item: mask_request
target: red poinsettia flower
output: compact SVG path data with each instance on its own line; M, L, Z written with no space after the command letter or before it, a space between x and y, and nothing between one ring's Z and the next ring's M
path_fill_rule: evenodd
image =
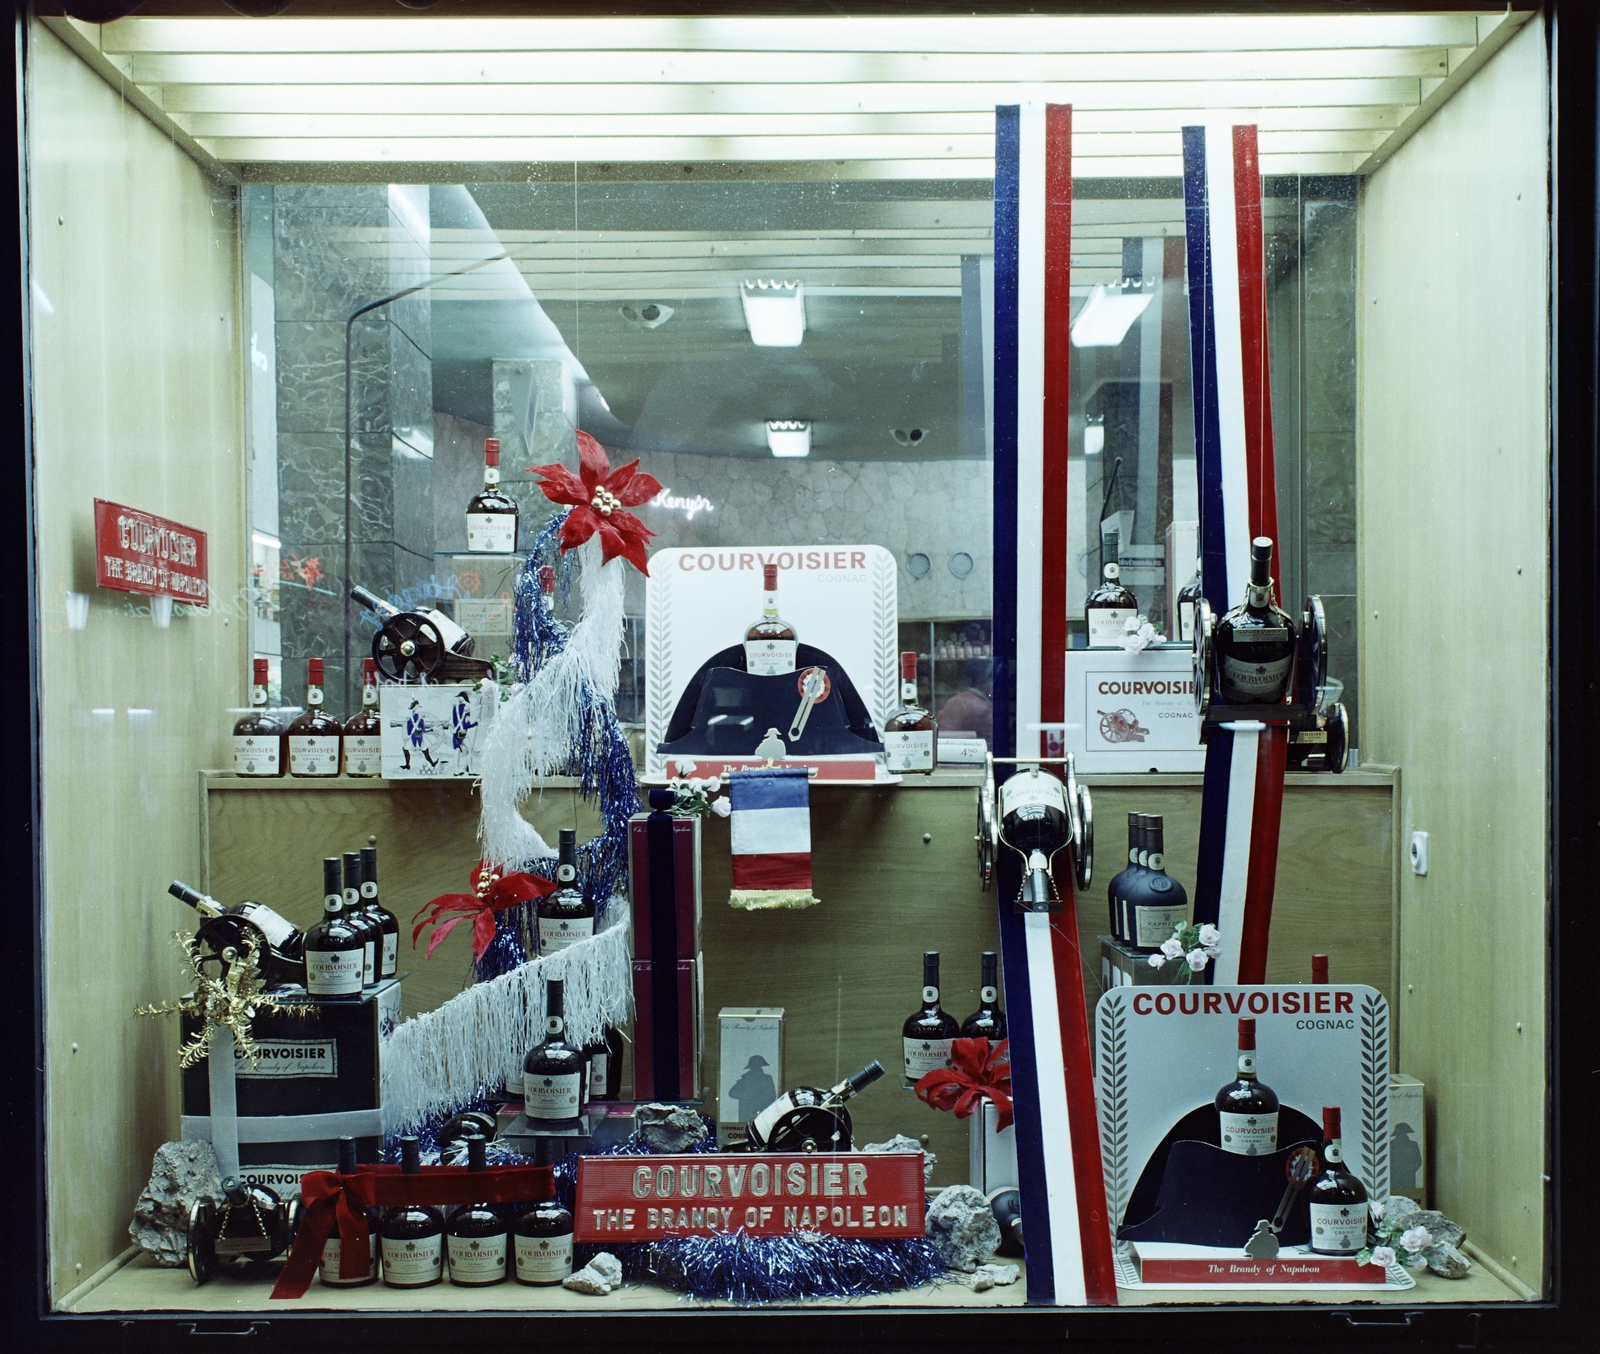
M916 1082L915 1093L926 1103L937 1110L953 1110L958 1118L965 1118L974 1113L983 1097L991 1100L998 1107L997 1128L1003 1131L1013 1120L1008 1040L1001 1040L991 1051L987 1038L955 1038L951 1045L952 1067L929 1072Z
M577 476L559 463L528 468L543 478L541 488L549 501L572 506L561 532L561 547L564 554L599 533L605 563L621 555L648 575L645 544L654 534L636 516L621 509L645 503L661 491L661 483L652 476L638 471L638 459L614 471L603 447L591 436L581 430L576 433L581 469Z
M521 872L514 872L501 876L481 860L469 876L469 884L476 892L469 894L446 894L433 899L414 914L413 947L424 927L433 926L424 958L430 958L434 950L459 923L471 919L473 923L473 952L475 962L480 961L492 942L496 931L495 913L553 892L555 885L550 881ZM443 921L451 913L460 914Z

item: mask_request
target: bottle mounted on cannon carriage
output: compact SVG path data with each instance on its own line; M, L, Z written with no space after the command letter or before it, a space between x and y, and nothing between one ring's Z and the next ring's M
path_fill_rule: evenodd
M1252 541L1250 581L1243 604L1232 609L1217 624L1214 639L1219 700L1224 704L1281 704L1292 680L1296 635L1293 619L1272 601L1273 583L1270 573L1273 548L1272 540L1261 536Z

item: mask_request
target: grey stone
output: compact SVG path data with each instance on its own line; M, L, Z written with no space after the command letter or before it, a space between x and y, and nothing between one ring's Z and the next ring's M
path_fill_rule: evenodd
M1000 1239L999 1228L988 1200L980 1191L968 1185L955 1185L947 1188L936 1197L926 1215L926 1235L935 1247L947 1268L972 1273L997 1250Z
M636 1132L643 1143L655 1152L670 1153L682 1152L703 1141L709 1132L700 1114L693 1108L651 1103L638 1106L635 1113Z
M130 1237L161 1266L180 1267L186 1263L188 1218L191 1206L199 1197L222 1195L214 1150L208 1141L165 1142L154 1155L151 1178L138 1199L129 1229Z
M1429 1271L1446 1279L1457 1279L1464 1278L1472 1267L1472 1261L1454 1244L1444 1243L1429 1248L1424 1253Z
M892 1153L921 1152L924 1158L923 1163L924 1185L930 1183L934 1166L937 1160L936 1154L922 1146L919 1141L902 1134L897 1134L892 1138L883 1142L868 1144L855 1150L865 1153Z
M1420 1206L1417 1202L1405 1196L1399 1195L1390 1195L1384 1202L1384 1219L1397 1222L1421 1211Z
M1020 1274L1018 1265L1002 1263L987 1263L978 1266L972 1273L952 1272L951 1278L976 1292L981 1292L999 1286L1008 1286L1016 1282Z
M605 1295L622 1285L623 1277L622 1265L616 1257L606 1252L601 1252L583 1268L563 1280L563 1287L576 1292L599 1296Z
M1439 1211L1420 1209L1416 1212L1405 1217L1407 1227L1420 1226L1426 1228L1434 1240L1434 1245L1445 1246L1457 1246L1465 1240L1466 1233L1464 1228Z

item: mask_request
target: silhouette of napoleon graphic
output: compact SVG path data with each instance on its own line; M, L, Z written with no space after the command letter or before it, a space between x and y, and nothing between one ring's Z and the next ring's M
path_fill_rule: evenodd
M743 1072L730 1089L730 1093L737 1107L736 1112L738 1119L745 1122L752 1120L779 1096L773 1078L763 1070L768 1066L767 1059L757 1054L750 1057Z

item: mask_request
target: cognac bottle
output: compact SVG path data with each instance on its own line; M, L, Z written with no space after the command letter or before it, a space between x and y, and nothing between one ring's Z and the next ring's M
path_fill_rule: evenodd
M926 952L924 956L924 981L921 1007L905 1020L903 1027L904 1085L911 1088L927 1072L951 1066L951 1041L960 1034L957 1022L942 1009L939 990L939 952Z
M349 923L360 931L363 939L363 987L370 987L376 983L382 940L381 926L367 914L361 902L361 859L357 852L345 852L343 856L343 915Z
M1112 934L1119 942L1128 943L1128 925L1126 911L1126 900L1134 880L1142 871L1139 860L1144 814L1128 813L1128 864L1111 879L1108 885L1108 901Z
M577 877L576 830L562 828L560 832L556 890L537 901L538 925L538 952L541 957L556 954L573 944L592 937L594 929L594 904L586 900Z
M343 898L339 857L324 859L325 895L323 919L309 930L305 938L307 989L309 996L322 999L359 999L362 990L366 934L343 915Z
M991 1049L1007 1037L1006 1017L999 1005L998 970L998 956L996 952L983 952L981 959L980 1007L962 1023L961 1036L965 1038L986 1038Z
M471 1203L453 1209L446 1225L446 1241L450 1282L460 1286L485 1286L501 1282L506 1278L509 1243L509 1225L499 1207L488 1203ZM487 1169L486 1140L482 1135L473 1135L467 1138L468 1173L482 1172Z
M196 935L218 955L230 947L241 953L247 946L256 954L258 971L265 986L306 985L304 937L300 931L273 909L252 901L244 901L227 908L178 879L169 886L168 892L197 911L203 919Z
M901 653L903 707L885 721L883 742L886 750L886 770L896 773L932 774L936 763L936 722L932 713L919 705L917 686L917 654L911 651Z
M236 721L233 730L233 765L235 774L243 776L274 777L284 775L286 726L268 708L269 663L266 658L255 658L253 662L253 679L250 711Z
M527 1054L524 1065L523 1090L525 1112L529 1121L544 1129L576 1127L583 1099L583 1085L586 1069L582 1052L567 1042L565 1036L563 980L551 979L546 984L546 1038Z
M764 564L764 600L762 617L747 630L745 637L745 660L747 672L759 675L780 675L794 672L796 668L797 638L794 628L779 617L777 607L777 564Z
M1188 919L1188 902L1185 888L1165 873L1164 850L1164 821L1160 815L1143 815L1143 837L1141 843L1142 871L1130 881L1123 896L1130 932L1128 943L1145 952L1156 952Z
M500 488L500 445L496 438L485 439L484 489L471 499L467 508L467 552L509 554L516 552L519 515L519 505Z
M1221 1088L1214 1101L1220 1120L1220 1145L1224 1151L1242 1155L1266 1155L1276 1151L1279 1108L1278 1096L1257 1078L1256 1051L1256 1021L1250 1017L1241 1017L1238 1022L1238 1077Z
M1321 1156L1322 1170L1307 1186L1311 1223L1311 1249L1313 1253L1331 1255L1354 1255L1366 1245L1368 1225L1368 1197L1364 1186L1346 1167L1343 1160L1341 1136L1341 1110L1337 1107L1323 1107L1323 1146Z
M539 1202L522 1213L515 1224L514 1237L516 1279L521 1283L538 1286L557 1285L572 1273L574 1220L571 1213L554 1199Z
M384 1285L393 1287L420 1288L440 1282L443 1276L444 1222L439 1210L428 1205L396 1205L386 1211L380 1224ZM415 1136L401 1138L401 1174L407 1176L420 1175L420 1145Z
M1089 648L1115 648L1126 633L1126 621L1138 615L1138 604L1135 595L1120 582L1120 567L1118 561L1118 537L1114 534L1102 538L1103 566L1103 580L1087 599L1085 614Z
M585 1102L620 1099L620 1083L623 1053L621 1036L615 1028L607 1027L593 1042L584 1046L582 1053L586 1060L586 1085Z
M379 694L376 665L372 657L362 659L362 708L346 722L343 732L344 775L354 777L376 777L382 775L381 719L379 711Z
M805 1086L796 1087L781 1095L749 1122L746 1129L750 1151L806 1151L799 1139L810 1136L815 1150L828 1151L847 1150L849 1145L815 1141L820 1137L828 1136L839 1127L839 1121L826 1112L837 1108L886 1074L880 1062L874 1061L828 1090ZM800 1116L786 1124L780 1122L794 1110L822 1110L824 1114Z
M1273 545L1269 538L1256 537L1251 546L1251 575L1244 604L1231 610L1217 624L1214 639L1219 700L1225 704L1273 704L1282 702L1292 678L1295 643L1295 626L1289 615L1273 603L1270 573Z
M1196 560L1193 576L1177 593L1176 604L1177 638L1184 643L1193 643L1196 604L1203 596L1203 588L1200 561Z
M398 968L398 950L399 926L397 917L383 906L379 898L377 871L377 850L375 845L361 848L361 891L362 905L367 914L376 920L382 933L377 976L380 981L396 977Z
M339 774L341 758L342 725L324 710L324 659L311 657L308 661L307 709L290 724L288 734L290 776L333 777Z
M332 1287L350 1287L361 1286L374 1282L378 1277L379 1235L377 1210L360 1204L346 1195L352 1209L363 1214L367 1220L369 1259L367 1271L355 1279L342 1279L339 1275L342 1242L336 1213L332 1229L325 1241L319 1269L319 1277L322 1285ZM346 1136L340 1138L338 1173L342 1176L353 1176L358 1168L355 1138Z

